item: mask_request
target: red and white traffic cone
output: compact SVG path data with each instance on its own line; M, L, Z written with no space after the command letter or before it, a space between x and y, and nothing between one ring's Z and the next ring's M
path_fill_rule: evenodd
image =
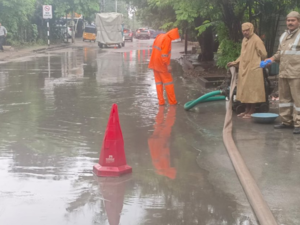
M133 172L132 171L132 168L127 165L124 147L124 142L119 120L118 112L118 108L116 104L113 104L110 115L103 142L100 155L99 162L98 164L94 165L93 170L94 174L98 176L105 177L114 177Z

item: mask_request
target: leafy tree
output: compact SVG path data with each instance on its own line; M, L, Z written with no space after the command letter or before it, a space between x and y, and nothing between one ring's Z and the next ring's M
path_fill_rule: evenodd
M54 5L55 7L55 12L57 15L64 16L67 14L71 14L71 21L74 21L74 14L75 12L81 14L89 16L89 15L93 15L97 12L99 12L99 1L97 0L49 0L49 3ZM72 32L72 42L76 41L75 40L75 32Z
M74 11L75 12L82 14L89 19L97 12L99 12L99 0L21 0L23 1L15 0L0 0L0 20L3 25L8 29L8 40L11 44L15 41L21 42L28 42L35 41L39 37L43 37L43 32L45 32L45 26L44 22L42 18L42 5L51 4L53 7L53 14L54 18L59 18L66 15L68 13L74 15Z
M137 14L144 23L165 29L177 26L183 30L189 29L191 31L198 30L198 40L202 49L202 53L201 60L212 59L214 47L214 34L217 34L217 39L220 44L217 64L221 67L225 67L227 62L233 60L238 57L240 50L240 43L242 39L241 24L248 21L253 23L257 29L256 34L265 36L265 42L267 50L271 55L275 42L275 36L279 19L281 16L285 16L288 11L300 5L299 0L232 0L175 0L126 0L137 9Z
M25 0L21 1L15 0L0 0L0 20L3 26L7 27L8 33L8 41L11 42L14 40L17 40L23 42L27 39L32 39L33 37L31 35L34 29L31 23L31 16L34 12L35 0Z

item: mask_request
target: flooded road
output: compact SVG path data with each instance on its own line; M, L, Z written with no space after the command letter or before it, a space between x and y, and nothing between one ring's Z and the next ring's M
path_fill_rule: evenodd
M184 111L182 105L200 94L199 86L192 81L184 79L180 66L173 61L175 89L180 105L158 107L153 72L147 68L151 51L148 45L123 50L109 49L103 50L93 47L67 49L0 65L0 180L0 225L54 225L118 225L175 225L179 224L238 225L258 224L257 223L234 171L222 142L222 130L225 112L225 102L214 102L205 104L190 112ZM263 128L256 124L249 130L250 123L239 125L238 138L248 140L240 145L254 175L263 188L262 192L267 196L266 200L275 216L283 224L298 224L299 202L289 206L282 195L291 189L282 183L276 186L277 178L283 178L284 174L275 174L277 161L272 169L266 165L271 160L278 160L275 155L263 159L262 154L269 155L275 145L269 131L271 127ZM98 162L100 150L112 103L117 103L125 145L127 162L133 169L133 173L119 178L97 178L92 173L93 165ZM290 175L293 182L295 196L299 196L299 178L291 166L299 166L299 145L295 141L293 152L281 152L286 159L281 166L286 169L286 164L292 163L285 173ZM292 136L277 132L274 136L289 140ZM256 137L256 129L260 129L260 137ZM253 152L256 142L260 143ZM281 145L289 145L287 140ZM285 203L285 209L279 207Z

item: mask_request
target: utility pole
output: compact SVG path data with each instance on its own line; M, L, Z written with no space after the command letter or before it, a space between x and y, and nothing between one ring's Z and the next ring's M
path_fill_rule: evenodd
M72 43L76 42L75 41L75 28L74 15L74 11L72 7L71 14L71 24L72 32L71 30L72 36Z
M115 0L115 10L117 13L118 7L118 0Z

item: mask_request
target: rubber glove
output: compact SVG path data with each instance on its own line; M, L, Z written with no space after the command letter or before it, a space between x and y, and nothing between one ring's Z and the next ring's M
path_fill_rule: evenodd
M273 63L272 62L271 60L266 60L268 61L261 61L260 66L260 68L265 68L269 63Z

